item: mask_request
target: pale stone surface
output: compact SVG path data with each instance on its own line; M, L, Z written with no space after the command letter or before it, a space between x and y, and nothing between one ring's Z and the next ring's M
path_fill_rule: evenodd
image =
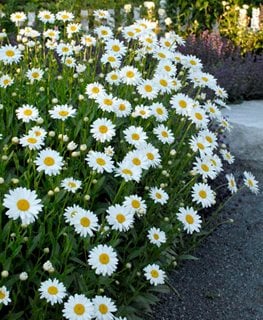
M246 101L241 104L237 105L231 105L231 110L224 110L223 113L229 120L233 127L230 133L227 134L227 142L229 143L230 149L234 156L243 161L253 161L255 166L260 165L258 166L263 166L263 103L262 99L257 101Z

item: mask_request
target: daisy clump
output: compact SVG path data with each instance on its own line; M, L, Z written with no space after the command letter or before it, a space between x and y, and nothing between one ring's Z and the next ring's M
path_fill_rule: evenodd
M94 29L83 30L74 14L66 10L55 12L42 10L38 13L35 27L27 26L27 15L23 12L13 13L10 18L17 29L17 35L1 39L0 50L0 152L0 264L3 270L0 282L0 313L18 319L94 319L103 320L144 318L144 313L155 300L151 292L166 289L167 271L174 265L205 225L203 209L212 210L218 201L215 185L219 175L224 175L226 188L234 195L240 187L232 173L225 172L225 166L234 163L234 157L218 137L219 133L230 130L231 126L221 113L227 96L214 77L202 71L202 63L197 57L180 54L177 48L184 40L172 31L162 34L156 34L157 22L140 19L116 32L109 24L113 20L109 12L102 10L94 11ZM255 193L259 192L258 182L252 173L244 172L244 187Z

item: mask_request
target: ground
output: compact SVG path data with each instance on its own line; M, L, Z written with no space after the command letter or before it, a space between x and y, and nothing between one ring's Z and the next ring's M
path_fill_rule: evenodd
M257 178L260 182L261 191L258 196L244 190L227 204L221 214L222 221L231 218L234 222L221 225L212 235L208 237L200 248L193 254L199 259L196 261L189 260L179 269L174 271L170 276L170 281L180 294L180 298L174 293L162 296L159 304L154 309L154 315L152 319L165 320L238 320L263 320L263 245L263 166L255 172ZM235 166L235 171L241 172L252 168L250 164L242 162Z

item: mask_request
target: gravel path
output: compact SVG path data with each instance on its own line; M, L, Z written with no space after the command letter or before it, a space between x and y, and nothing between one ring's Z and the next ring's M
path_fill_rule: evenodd
M231 218L235 221L231 224L223 224L212 234L194 254L200 260L194 261L188 261L179 269L170 275L170 281L180 294L180 300L175 293L162 296L159 304L154 309L154 316L150 319L167 320L242 320L263 320L263 314L263 200L263 166L254 173L260 184L261 193L257 196L245 190L227 204L221 215L224 219ZM239 164L235 171L243 172L250 169L249 165Z

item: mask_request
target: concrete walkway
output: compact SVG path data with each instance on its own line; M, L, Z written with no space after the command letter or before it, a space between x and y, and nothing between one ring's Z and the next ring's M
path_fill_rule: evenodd
M152 319L169 320L263 320L263 201L263 101L255 101L232 106L232 109L225 112L234 127L229 139L231 151L237 158L236 165L232 167L236 174L241 174L245 170L253 172L260 183L261 192L257 196L245 189L228 203L221 214L222 220L234 219L234 223L221 225L203 244L194 255L200 260L194 261L187 261L182 267L171 274L170 281L180 294L180 298L174 293L161 296L160 304L155 307Z

